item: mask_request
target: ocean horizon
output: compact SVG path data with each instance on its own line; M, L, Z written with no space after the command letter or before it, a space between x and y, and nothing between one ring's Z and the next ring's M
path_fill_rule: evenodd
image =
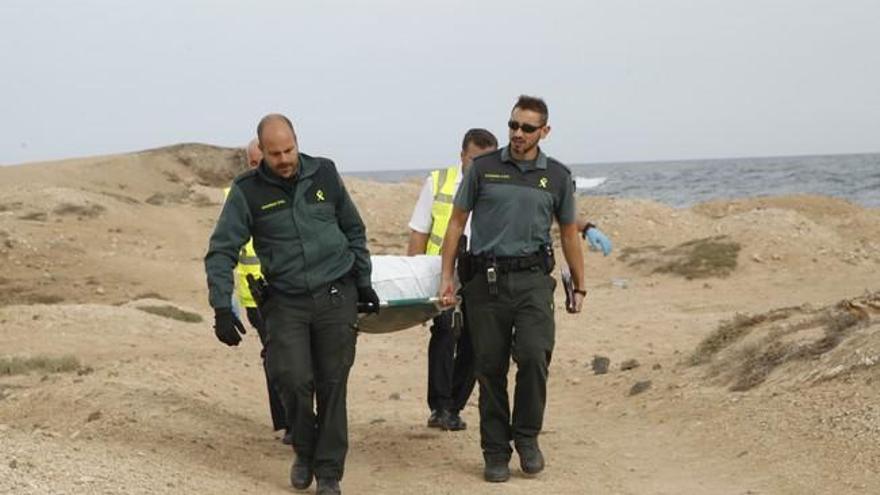
M579 194L611 197L652 199L676 207L686 207L707 201L762 196L774 196L800 194L815 194L841 198L866 207L880 207L880 153L851 154L673 160L634 162L608 162L568 164L576 181ZM424 179L431 169L416 170L389 170L344 172L345 175L385 182L396 182Z

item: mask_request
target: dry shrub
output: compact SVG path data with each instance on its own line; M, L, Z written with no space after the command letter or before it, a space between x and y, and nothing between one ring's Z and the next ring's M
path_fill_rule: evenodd
M796 311L801 308L781 308L763 314L751 315L737 313L731 320L722 321L716 330L702 340L693 354L689 357L688 362L691 366L707 363L719 352L744 337L756 326L762 323L776 321L790 317Z
M21 208L22 204L21 202L14 202L12 203L4 203L0 204L0 212L13 211L17 210Z
M850 311L843 302L836 306L782 331L778 329L770 329L760 341L746 345L721 362L715 364L711 372L712 376L727 371L727 375L732 383L730 391L746 391L763 383L775 369L787 363L797 361L814 360L836 348L846 337L852 331L871 320L867 314ZM735 318L733 322L725 322L711 335L700 344L690 360L691 364L702 364L707 362L721 349L740 339L759 324L788 317L793 313L790 307L761 315ZM783 342L781 338L797 331L820 327L824 335L808 343Z
M44 304L48 305L60 303L64 301L64 297L52 294L31 293L23 295L22 302L26 304Z
M148 313L179 321L191 323L198 323L203 321L203 318L198 314L182 310L176 307L169 305L164 305L162 306L139 306L138 309Z
M44 212L32 212L23 215L17 218L22 220L37 221L45 221L48 219L48 215Z
M100 194L104 195L117 200L124 203L131 204L140 204L140 201L130 196L125 195L111 192L102 191Z
M97 217L107 209L103 206L98 204L90 203L83 205L68 203L60 203L52 212L59 215L74 215L79 217L92 218Z
M664 253L678 258L656 267L654 271L660 273L669 273L682 276L688 279L729 276L737 266L738 255L741 248L740 244L729 240L724 236L714 237L694 240L682 244Z
M152 195L145 200L146 203L156 206L160 206L167 203L182 204L187 202L190 197L190 192L187 190L178 191L169 193L156 193Z
M212 207L218 204L210 199L207 195L199 193L191 194L190 200L193 205L197 207Z
M75 356L69 355L65 355L58 357L52 357L44 355L38 355L31 357L0 357L0 376L26 374L34 371L45 373L56 373L77 371L81 369L81 365L79 361Z
M169 182L174 183L180 183L181 179L179 175L175 172L166 170L167 171L163 171L163 174Z
M688 241L672 248L667 249L663 246L651 245L623 248L618 259L632 267L642 267L648 269L652 273L666 273L692 279L715 277L726 277L736 269L741 245L725 236L716 236Z
M150 299L167 300L167 298L156 292L151 291L149 292L145 292L135 296L133 300L146 299Z
M787 358L794 354L794 346L780 341L772 341L766 346L758 344L747 346L742 352L742 363L738 371L736 380L729 390L736 391L745 391L763 383L774 369L785 362Z

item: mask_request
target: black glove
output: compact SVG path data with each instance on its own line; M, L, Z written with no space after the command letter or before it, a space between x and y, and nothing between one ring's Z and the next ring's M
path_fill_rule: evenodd
M371 286L357 287L358 295L358 312L373 313L378 313L379 311L380 300L374 289Z
M215 325L214 323L215 334L220 341L230 346L237 346L241 341L240 333L245 335L246 329L242 323L230 308L219 308L215 310Z

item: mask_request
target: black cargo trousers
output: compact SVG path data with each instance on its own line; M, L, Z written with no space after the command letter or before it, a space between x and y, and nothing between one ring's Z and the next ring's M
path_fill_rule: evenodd
M293 448L297 455L312 460L316 477L342 479L348 444L346 395L349 372L354 361L357 333L357 291L353 277L346 277L323 286L308 294L293 295L272 291L264 310L267 334L266 349L266 364L270 379L277 388L287 414L288 425L293 430Z
M475 385L473 351L467 322L465 321L460 330L460 335L456 335L453 326L453 308L443 312L433 319L433 323L429 330L431 334L428 347L428 372L427 401L430 411L447 410L457 414L465 407ZM466 314L465 307L462 303L462 315Z
M555 339L554 305L553 292L557 283L541 266L521 271L500 272L497 277L497 295L490 294L486 273L478 272L462 289L475 357L475 374L480 387L479 399L481 448L486 459L509 460L512 452L511 439L517 447L537 443L537 438L542 428L546 399L548 370ZM517 366L512 419L507 388L507 378L511 355Z
M261 356L266 377L270 410L273 427L275 431L288 429L287 419L282 402L274 385L269 378L268 370L266 364L266 352L265 348L267 337L264 321L259 309L255 307L246 307L246 312L247 318L252 327L256 328L262 345Z

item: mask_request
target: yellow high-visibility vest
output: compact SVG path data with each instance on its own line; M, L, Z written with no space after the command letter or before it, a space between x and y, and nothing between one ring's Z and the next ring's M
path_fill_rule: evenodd
M426 255L436 255L440 254L443 241L453 208L453 202L456 191L456 181L459 171L459 167L455 166L445 169L431 171L434 200L432 204L432 226L426 249Z
M253 308L257 306L251 294L247 281L247 275L250 274L257 278L262 278L260 262L254 250L252 237L242 248L239 254L239 261L235 268L237 280L236 287L236 293L241 306L247 308ZM224 189L224 197L228 196L230 188Z

